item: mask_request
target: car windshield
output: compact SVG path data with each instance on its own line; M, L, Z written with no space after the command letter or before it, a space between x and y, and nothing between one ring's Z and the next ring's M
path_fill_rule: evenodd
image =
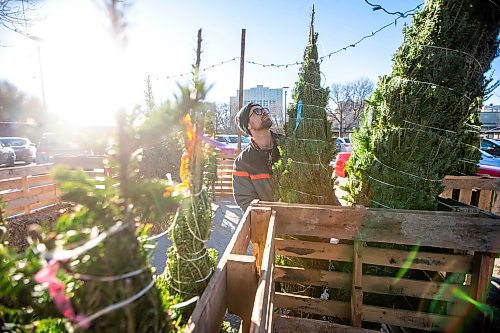
M20 138L2 138L1 140L4 144L8 144L11 146L22 146L27 144L26 139Z

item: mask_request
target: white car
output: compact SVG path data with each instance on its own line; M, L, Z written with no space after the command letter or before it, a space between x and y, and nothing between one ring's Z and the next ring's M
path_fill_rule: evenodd
M10 147L5 144L0 142L0 164L4 164L8 167L12 167L15 163L16 157L14 149Z
M335 140L335 145L338 152L348 152L352 151L352 145L349 138L347 137L340 137Z
M216 135L216 140L219 142L225 143L226 147L229 148L233 149L237 149L238 143L238 135ZM251 141L250 137L245 136L241 136L241 148L242 150L247 147L250 143Z

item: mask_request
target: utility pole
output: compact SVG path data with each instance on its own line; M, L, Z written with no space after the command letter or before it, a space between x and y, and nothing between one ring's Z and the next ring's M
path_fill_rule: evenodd
M44 81L42 68L41 55L41 44L43 41L43 39L37 36L31 35L30 34L29 38L36 42L37 53L38 57L39 73L40 77L41 89L42 96L43 110L45 112L47 112L47 108L45 92Z
M244 65L245 45L245 41L246 29L242 29L241 38L241 44L240 65L240 73L239 94L239 103L238 110L240 110L243 106L243 87L244 69ZM238 141L237 148L240 152L241 150L241 136L242 134L240 129L238 127Z

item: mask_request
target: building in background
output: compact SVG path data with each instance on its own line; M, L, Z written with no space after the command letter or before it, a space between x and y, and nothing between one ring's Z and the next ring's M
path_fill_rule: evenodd
M279 128L283 126L284 119L283 98L283 88L273 88L265 87L262 85L258 85L252 88L243 90L243 105L252 102L260 104L263 107L269 108L271 117L273 121L273 125ZM238 111L239 93L238 89L235 96L230 97L230 107L231 115L233 119ZM236 127L234 127L234 131L236 132Z
M500 105L495 105L491 104L489 105L485 105L480 113L481 131L482 134L488 137L497 139L500 138Z

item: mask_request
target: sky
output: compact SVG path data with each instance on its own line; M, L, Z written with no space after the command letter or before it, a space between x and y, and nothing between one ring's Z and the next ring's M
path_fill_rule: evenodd
M239 60L240 50L242 29L246 29L245 60L270 65L300 62L307 42L312 4L316 8L315 29L319 34L318 46L319 56L324 56L353 44L397 18L382 11L375 11L363 0L295 0L215 0L211 1L175 0L139 0L132 2L125 14L127 45L122 54L111 38L109 18L103 10L102 0L45 0L39 2L34 19L20 30L43 41L39 42L4 28L0 28L0 80L8 81L29 94L41 98L41 65L48 111L64 116L70 122L77 124L114 124L116 110L121 106L129 107L144 102L145 78L150 75L155 99L157 103L173 99L178 90L177 83L184 84L190 80L190 75L177 76L190 71L195 58L197 29L201 28L203 36L201 66L208 69L202 73L207 83L213 85L207 96L208 101L229 103L230 96L235 96L239 86ZM403 19L359 43L326 59L321 66L324 87L365 77L377 82L379 76L389 74L392 67L392 57L402 41L404 24L411 24L411 18ZM245 63L244 89L262 85L272 88L293 87L298 75L299 66L277 67ZM380 0L370 2L379 4L389 11L405 12L416 7L423 1ZM495 59L490 72L496 80L500 79L500 59ZM500 87L487 103L500 104ZM40 49L40 64L37 53Z

